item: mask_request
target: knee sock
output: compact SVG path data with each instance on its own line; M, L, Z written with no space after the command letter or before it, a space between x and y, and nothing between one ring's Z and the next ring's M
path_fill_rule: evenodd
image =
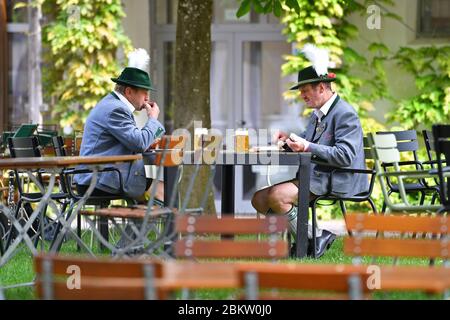
M283 214L286 215L288 219L289 226L289 230L294 239L296 238L297 230L297 211L298 211L297 207L293 205L291 209L287 212ZM275 212L271 209L270 208L267 212L267 214L275 214Z
M296 239L297 231L297 221L298 207L294 205L293 205L291 209L287 212L283 214L287 216L289 225L289 230L292 236ZM312 225L308 223L308 238L312 240ZM320 237L323 231L316 226L316 237ZM267 212L267 214L274 213L270 208Z

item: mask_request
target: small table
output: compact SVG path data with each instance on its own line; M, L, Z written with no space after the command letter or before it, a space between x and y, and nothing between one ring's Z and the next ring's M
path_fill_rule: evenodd
M42 209L51 203L51 196L56 179L56 175L58 175L63 168L72 167L83 165L92 168L93 174L89 187L79 202L80 204L67 221L63 222L65 228L68 228L82 206L88 198L94 189L97 181L97 172L103 165L107 164L129 162L142 159L142 155L138 154L136 155L110 156L94 156L72 157L40 157L0 159L0 171L3 169L7 170L14 169L26 169L30 178L38 187L42 193L42 197L25 226L21 226L14 216L9 208L0 202L0 210L4 211L11 222L18 231L19 235L0 258L0 266L4 265L12 254L19 244L23 241L27 244L33 254L38 254L31 239L27 234L27 230L38 216ZM52 173L46 190L36 179L30 171L43 168L48 169L48 173ZM58 210L56 206L52 206L56 209L59 219L64 220L63 213ZM64 240L64 232L59 233L56 242ZM78 238L77 241L82 241Z
M224 150L218 153L215 159L215 164L221 167L222 175L222 201L221 210L222 214L233 214L235 209L235 196L234 192L235 178L235 165L287 165L299 167L298 219L297 220L296 257L305 257L307 253L308 241L308 230L310 182L310 175L311 153L307 152L301 153L285 152L267 151L259 152L239 153ZM165 183L165 200L170 199L176 175L177 167L164 167ZM194 165L198 164L197 159L204 159L197 156L198 154L193 151L184 151L182 160L179 165ZM145 162L152 165L157 151L151 151L143 154ZM209 161L206 162L202 161L199 165L209 165L214 164Z

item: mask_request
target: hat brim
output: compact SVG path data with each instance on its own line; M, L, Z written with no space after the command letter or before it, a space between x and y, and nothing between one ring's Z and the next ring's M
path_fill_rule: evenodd
M296 90L301 86L307 84L323 82L332 82L336 80L336 78L326 78L324 79L310 79L299 82L295 85L290 88L289 90Z
M119 84L132 86L133 87L144 89L152 91L157 91L156 89L150 86L144 85L143 84L131 81L124 81L117 78L111 78L112 81Z

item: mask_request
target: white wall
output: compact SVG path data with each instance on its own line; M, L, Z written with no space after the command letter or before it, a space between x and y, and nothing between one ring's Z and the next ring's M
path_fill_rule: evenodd
M417 19L418 0L396 0L394 8L386 6L387 9L403 18L404 24L392 18L381 18L381 28L372 30L368 28L366 23L369 13L362 16L354 14L349 18L350 22L356 25L359 31L359 36L357 40L350 42L350 46L360 52L366 52L368 45L372 42L380 42L386 45L394 54L401 46L418 47L431 44L440 45L448 45L449 41L444 39L416 39ZM389 89L394 98L401 98L410 97L418 93L414 83L414 78L408 73L399 68L394 62L387 62L385 67ZM384 124L385 121L385 114L396 106L389 102L382 101L375 104L375 109L369 114Z

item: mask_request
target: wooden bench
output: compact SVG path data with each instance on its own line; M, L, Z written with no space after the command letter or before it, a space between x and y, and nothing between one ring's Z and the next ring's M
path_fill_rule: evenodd
M279 233L287 231L288 223L286 217L282 216L268 216L264 219L260 218L236 218L232 216L222 216L222 218L218 218L214 215L177 215L175 223L175 231L185 236L175 242L175 253L176 257L193 258L256 258L271 259L288 258L288 245L287 241L280 239ZM268 238L260 241L254 240L238 240L238 238L213 240L209 239L213 235L255 235L258 234L266 234Z
M72 300L84 300L88 299L105 300L129 300L160 299L165 298L164 292L156 289L156 279L162 278L162 262L150 260L138 260L120 261L108 259L101 260L50 255L40 255L35 257L34 264L36 275L36 290L38 298L45 299Z
M366 268L358 266L346 265L334 265L290 264L244 264L236 266L238 273L240 287L245 289L245 293L244 298L250 300L263 299L347 299L358 300L368 298L370 290L367 285L370 274Z
M346 219L347 229L353 233L353 237L349 237L344 240L344 253L356 257L356 262L360 264L360 257L366 256L379 257L411 257L431 259L441 258L445 261L449 258L450 244L447 237L450 226L450 219L444 216L423 216L397 215L385 216L361 214L349 214ZM437 293L445 293L450 287L450 267L446 266L381 266L381 290L416 290ZM382 237L375 237L375 233L385 235ZM421 234L429 234L425 237L417 237ZM414 235L406 238L408 234Z

